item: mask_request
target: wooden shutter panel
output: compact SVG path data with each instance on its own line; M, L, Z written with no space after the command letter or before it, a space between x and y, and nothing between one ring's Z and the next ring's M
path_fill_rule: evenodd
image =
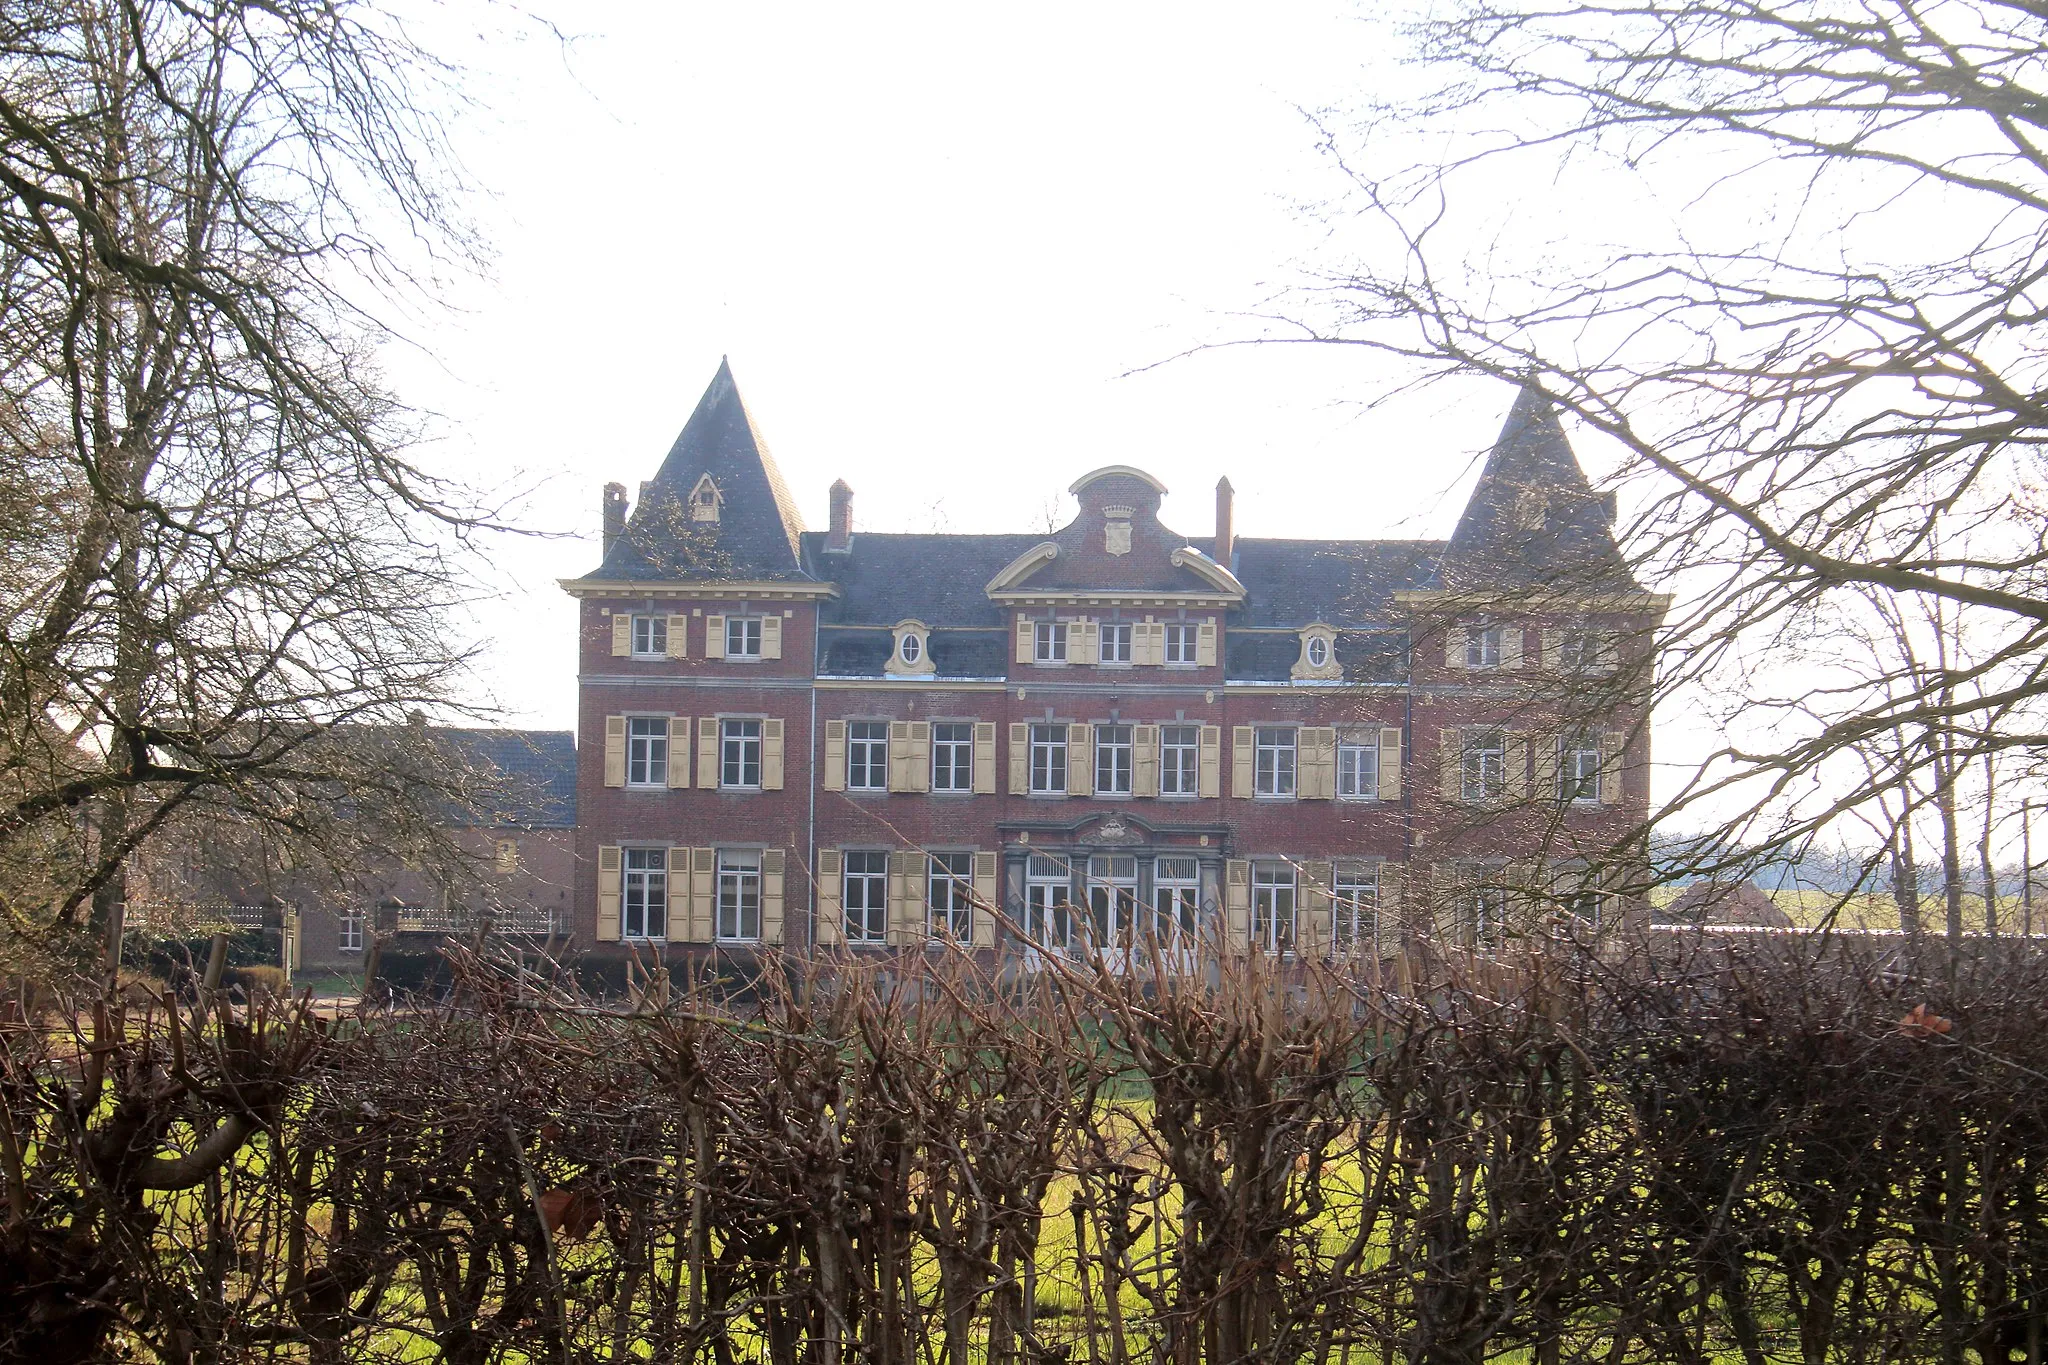
M1392 944L1405 937L1403 930L1407 922L1404 911L1405 865L1392 860L1384 860L1378 864L1378 897L1380 932L1383 944Z
M1217 648L1217 623L1212 619L1200 621L1197 630L1196 663L1201 666L1214 666L1216 662Z
M697 788L702 789L714 789L718 787L720 775L719 732L719 720L715 717L699 717L697 721Z
M667 656L676 659L687 658L688 630L689 616L677 613L669 615L667 619Z
M1504 738L1504 759L1506 770L1506 787L1508 798L1513 801L1527 801L1530 794L1530 739L1527 734L1510 732Z
M785 721L780 718L768 718L763 721L762 735L761 784L764 791L783 790L785 777Z
M1439 756L1442 799L1454 804L1463 800L1463 759L1461 731L1455 728L1446 728L1440 731L1440 749Z
M1299 731L1300 767L1298 794L1305 799L1333 799L1335 795L1336 733L1334 727L1305 727Z
M1248 951L1250 940L1250 863L1245 860L1228 860L1225 869L1226 944L1230 950L1241 953Z
M1301 939L1297 947L1298 956L1305 958L1325 956L1332 942L1333 895L1332 888L1334 867L1330 861L1312 861L1304 864L1301 873L1301 889L1304 914L1301 920Z
M1093 760L1092 727L1084 723L1073 723L1068 726L1067 761L1067 795L1072 796L1086 796L1093 793Z
M1159 793L1160 755L1160 727L1156 725L1138 725L1133 727L1133 794L1142 797L1156 797Z
M726 619L723 614L714 614L706 617L706 639L705 658L710 659L725 659Z
M673 789L690 787L690 718L671 715L666 718L668 730L667 767L667 786Z
M1248 798L1253 794L1255 771L1255 728L1250 726L1238 726L1233 728L1233 763L1232 796L1238 798Z
M1457 623L1447 623L1445 629L1445 660L1447 669L1462 670L1466 667L1465 629Z
M780 945L784 939L785 909L785 880L786 852L778 847L764 850L762 857L761 940L764 945Z
M843 882L844 856L840 849L818 851L815 884L817 910L813 941L819 946L834 946L842 943L844 938Z
M1082 635L1083 647L1080 662L1093 665L1100 662L1100 621L1093 618L1084 618L1082 625Z
M1029 725L1025 723L1012 723L1009 727L1009 789L1011 794L1023 795L1029 792Z
M667 888L667 922L666 937L671 940L688 937L691 893L689 872L691 848L672 846L666 850Z
M977 852L973 857L971 925L970 943L977 948L993 948L994 937L1000 866L999 855L994 852Z
M1378 732L1378 799L1384 802L1398 801L1401 795L1402 751L1402 733L1399 727L1381 727Z
M697 847L688 850L690 872L688 928L687 939L692 942L707 943L713 941L716 909L717 854L715 848Z
M847 758L846 748L847 740L846 722L842 720L827 720L824 729L824 771L822 777L823 789L829 791L843 791L845 786Z
M996 791L994 747L997 727L992 723L976 723L974 729L972 764L972 791L977 794L992 794Z
M909 722L895 721L889 723L887 743L887 787L889 791L898 793L914 791L909 772L909 758L911 746Z
M918 850L896 850L889 855L890 877L889 940L900 947L920 944L925 936L927 916L926 908L927 856Z
M604 785L611 787L624 787L626 775L626 746L627 718L622 715L610 715L605 718L604 747Z
M1562 793L1562 762L1565 740L1564 736L1540 736L1532 739L1534 771L1532 790L1537 801L1548 803L1560 800Z
M612 633L611 650L612 655L621 657L630 655L632 622L630 614L616 612L611 618Z
M929 722L915 721L909 724L909 752L907 763L908 784L906 790L920 793L929 791L931 772L931 731Z
M761 654L764 659L779 660L782 656L783 619L779 613L771 611L762 620Z
M1019 664L1028 664L1033 662L1035 657L1035 623L1026 616L1020 615L1015 621L1015 662Z
M598 902L596 928L596 939L601 942L615 942L621 939L621 908L622 850L620 846L608 845L598 849Z
M1158 666L1164 666L1165 659L1166 623L1153 620L1147 627L1149 643L1149 663Z
M1220 762L1221 726L1204 725L1200 727L1199 738L1198 767L1199 795L1203 798L1216 798L1220 796Z
M1065 622L1066 642L1066 660L1070 665L1089 661L1084 651L1084 645L1086 622L1081 618L1072 618Z
M1562 636L1562 630L1541 627L1537 632L1538 645L1537 652L1537 666L1540 672L1546 675L1555 675L1559 669L1558 645Z
M1602 804L1620 804L1624 798L1623 781L1624 734L1608 730L1600 735L1601 762L1599 782L1599 799Z
M1502 628L1501 659L1501 668L1505 671L1518 670L1522 667L1524 638L1523 629L1520 625L1510 625Z

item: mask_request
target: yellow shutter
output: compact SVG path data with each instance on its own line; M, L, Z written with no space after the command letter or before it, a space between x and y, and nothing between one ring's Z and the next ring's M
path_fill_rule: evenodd
M909 772L910 729L909 722L896 721L889 723L887 743L887 790L898 793L914 791Z
M690 869L688 941L705 943L712 942L716 907L716 849L707 847L688 849Z
M762 620L761 654L764 659L779 660L782 656L782 635L783 619L779 612L769 611Z
M972 789L975 794L992 794L996 791L994 753L996 726L992 723L976 723L974 729L973 748Z
M1067 795L1072 796L1086 796L1092 793L1093 765L1092 728L1083 722L1068 725L1067 782Z
M926 886L927 856L918 850L896 850L889 855L889 942L899 946L912 946L923 942L926 926Z
M667 886L667 910L666 939L673 940L687 938L689 933L690 895L689 861L692 850L684 847L671 846L666 850Z
M699 717L697 721L697 788L702 789L716 789L719 784L719 723L717 717Z
M1221 727L1212 725L1200 726L1198 761L1199 795L1203 798L1216 798L1220 796L1220 761Z
M1027 664L1034 661L1035 638L1035 625L1028 617L1021 615L1015 621L1015 662L1019 664Z
M931 760L930 755L930 722L916 721L910 723L907 791L926 792L930 789Z
M1384 802L1398 801L1401 795L1402 733L1399 727L1381 727L1378 732L1378 798Z
M1502 628L1501 667L1504 671L1518 670L1522 667L1524 639L1522 627L1516 623Z
M846 744L847 740L846 723L842 720L827 720L824 729L824 771L822 777L822 787L828 791L842 791L845 785L846 769Z
M971 944L978 949L994 947L995 909L998 903L999 855L994 852L978 852L974 855L972 877Z
M1082 656L1077 662L1093 665L1100 662L1100 622L1094 618L1084 618L1082 625Z
M819 946L833 946L843 943L843 881L844 855L839 849L818 851L815 885L817 907L813 941Z
M1255 728L1250 726L1238 726L1233 728L1233 765L1232 796L1238 798L1248 798L1253 794L1255 771Z
M1301 940L1297 948L1297 955L1304 958L1325 956L1332 942L1333 897L1332 893L1333 865L1330 861L1312 861L1303 864L1301 872L1303 915L1301 921Z
M1383 860L1378 865L1378 883L1377 887L1379 930L1382 951L1399 944L1405 937L1403 931L1406 921L1404 910L1405 865L1392 860Z
M783 790L785 775L785 721L780 718L768 718L763 721L762 739L761 784L764 791Z
M1250 863L1245 860L1229 860L1226 865L1225 905L1226 911L1226 944L1230 950L1241 953L1248 951L1250 939Z
M628 656L631 651L631 615L624 613L615 613L611 618L612 633L611 652L614 656Z
M1612 805L1621 803L1624 797L1623 782L1624 734L1608 730L1600 735L1601 760L1599 794L1601 803Z
M1534 765L1533 794L1539 802L1550 803L1560 800L1562 785L1562 751L1564 740L1562 736L1538 736L1531 740Z
M1212 619L1200 621L1197 630L1197 664L1205 667L1215 665L1217 653L1217 623Z
M1556 674L1559 668L1558 645L1562 635L1562 630L1548 628L1538 629L1537 664L1539 671L1546 675Z
M605 718L604 746L604 785L611 787L623 787L626 779L626 746L627 718L622 715L612 715Z
M1452 622L1445 624L1445 637L1446 667L1452 670L1462 670L1466 667L1465 631L1458 623Z
M786 858L785 851L779 848L764 849L762 859L761 941L766 945L780 945L784 939L785 903L785 876Z
M615 942L621 938L621 884L622 850L620 846L606 845L598 849L598 903L596 927L596 939L601 942Z
M688 628L688 615L678 613L669 615L667 619L667 657L679 659L687 658Z
M1439 757L1442 800L1451 803L1461 802L1463 798L1463 760L1461 731L1454 728L1441 729Z
M1334 799L1335 792L1336 730L1331 727L1304 727L1299 731L1300 767L1297 792L1303 799Z
M710 659L723 659L725 655L725 617L721 614L714 614L706 617L706 639L705 658Z
M1166 626L1164 622L1155 621L1148 623L1148 663L1157 666L1163 666L1165 662L1165 648Z
M1159 793L1160 751L1160 727L1156 725L1138 725L1133 727L1133 794L1140 797L1156 797Z
M1029 792L1029 725L1025 723L1012 723L1009 727L1009 789L1011 794L1023 795Z
M672 789L690 787L690 763L689 758L690 718L670 715L667 719L668 737L667 785Z
M1530 739L1526 733L1512 732L1505 736L1504 751L1507 796L1511 801L1526 802L1530 794Z

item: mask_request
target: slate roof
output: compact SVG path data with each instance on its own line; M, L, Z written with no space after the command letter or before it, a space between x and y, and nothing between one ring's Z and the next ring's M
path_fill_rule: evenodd
M1439 587L1438 568L1445 542L1437 541L1292 540L1239 537L1235 541L1234 571L1247 590L1246 604L1230 619L1233 626L1294 628L1321 621L1334 625L1371 623L1389 617L1393 592ZM1213 551L1213 538L1192 542L1206 553Z
M987 630L934 630L926 637L930 658L939 678L994 678L1006 676L1008 631L1000 628ZM884 631L820 628L821 675L833 677L882 677L894 647L893 634Z
M455 812L450 823L478 827L573 828L576 822L576 753L574 732L508 729L435 727L432 732L435 741L451 750L458 759L481 770L492 784L490 809Z
M809 533L803 536L804 564L813 576L839 584L840 596L823 604L823 624L891 625L912 617L932 626L1008 626L1007 609L985 596L984 587L1007 564L1048 537L1029 534L960 535L855 532L847 553L825 553L823 534Z

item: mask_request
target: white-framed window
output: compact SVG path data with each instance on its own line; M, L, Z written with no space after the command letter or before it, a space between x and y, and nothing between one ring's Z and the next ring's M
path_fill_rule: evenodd
M881 944L887 941L888 852L876 850L848 850L845 855L842 896L847 942L859 944Z
M720 941L741 942L757 942L761 935L761 857L758 851L721 849L718 853L717 896L715 934Z
M1255 947L1272 954L1292 952L1295 940L1296 882L1295 868L1289 863L1277 860L1255 861L1252 870L1252 939Z
M1361 800L1376 800L1378 795L1378 750L1376 742L1366 742L1362 740L1344 740L1339 743L1337 754L1337 796L1344 799Z
M725 619L726 638L725 659L759 659L762 651L762 617L730 615Z
M964 943L970 939L972 908L971 898L973 854L969 852L932 853L927 878L927 905L929 932L936 936L945 936Z
M1482 871L1476 875L1475 883L1464 890L1457 903L1458 919L1457 930L1466 944L1483 950L1495 946L1500 940L1507 916L1508 899L1506 887L1486 881L1487 874Z
M1260 727L1256 730L1255 769L1255 793L1260 796L1275 797L1293 796L1296 791L1297 750L1297 730L1292 727Z
M888 723L884 721L848 721L846 757L847 765L846 787L850 790L880 791L887 789Z
M720 722L721 742L720 787L728 789L757 789L761 786L762 722L757 719L725 719Z
M1305 643L1304 656L1307 663L1310 667L1321 669L1328 664L1330 656L1329 640L1321 636L1310 636Z
M1463 733L1462 775L1462 798L1468 802L1488 802L1503 799L1507 789L1507 758L1505 733L1498 730L1468 730Z
M660 940L665 938L668 901L668 857L666 847L641 848L629 847L623 850L621 898L621 936L630 940Z
M1177 724L1162 726L1160 730L1160 757L1159 790L1161 796L1194 796L1198 794L1199 726Z
M1042 794L1065 794L1067 790L1067 747L1068 729L1065 724L1035 724L1030 727L1030 792Z
M669 754L670 719L666 717L630 717L628 721L627 746L627 786L666 788Z
M1502 658L1503 628L1492 625L1474 625L1465 628L1465 655L1466 667L1470 669L1492 669L1500 667Z
M1098 795L1130 795L1133 790L1133 731L1129 724L1105 724L1096 726L1094 732L1095 790Z
M1105 622L1099 625L1099 662L1105 664L1128 664L1132 662L1133 625L1129 623Z
M1064 950L1073 945L1075 928L1072 901L1072 867L1066 860L1052 855L1032 853L1026 861L1025 934L1032 942L1045 949Z
M931 727L931 759L932 765L930 786L933 791L972 791L973 724L969 722L934 722Z
M1565 802L1593 804L1600 800L1601 748L1597 734L1581 732L1559 738L1559 799Z
M361 911L345 911L339 916L338 933L338 949L343 952L361 952L364 946L365 914Z
M1167 622L1165 628L1164 663L1171 665L1175 664L1194 665L1198 658L1198 628L1195 622Z
M915 665L923 656L924 648L923 641L915 631L905 631L899 637L898 650L899 656L905 665Z
M1560 634L1556 651L1559 671L1568 674L1581 674L1595 672L1604 667L1607 661L1604 641L1598 632L1584 627L1567 627Z
M1341 862L1334 868L1332 890L1333 912L1332 932L1333 946L1340 954L1377 953L1381 948L1379 863Z
M643 658L666 657L668 652L668 617L662 614L634 614L631 618L631 652L634 657Z
M1067 627L1065 622L1054 620L1038 621L1035 626L1035 660L1039 663L1065 663L1067 658Z
M1199 932L1200 898L1199 860L1192 856L1158 856L1154 865L1152 931L1164 945L1193 947Z
M1138 877L1136 856L1128 854L1092 855L1088 861L1086 875L1087 896L1092 930L1098 947L1124 946L1130 943L1138 926Z

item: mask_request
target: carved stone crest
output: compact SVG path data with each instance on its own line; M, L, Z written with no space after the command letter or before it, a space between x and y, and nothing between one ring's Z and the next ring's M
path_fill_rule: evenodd
M1132 527L1129 521L1110 520L1105 523L1105 549L1110 556L1120 556L1130 553L1132 548Z
M1096 839L1101 842L1133 842L1137 839L1120 816L1112 815L1103 820L1097 828Z

